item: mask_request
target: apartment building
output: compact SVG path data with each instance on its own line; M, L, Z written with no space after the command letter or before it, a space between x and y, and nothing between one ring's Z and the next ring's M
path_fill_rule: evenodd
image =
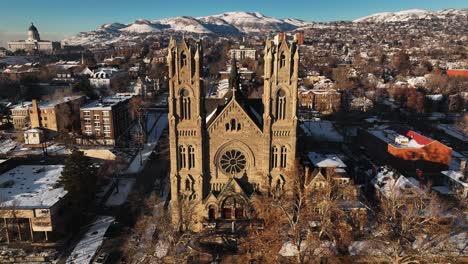
M90 145L94 144L103 145L115 145L123 135L127 135L133 121L131 114L130 105L133 95L123 94L111 96L94 101L80 108L80 117L82 137L77 140L78 144Z

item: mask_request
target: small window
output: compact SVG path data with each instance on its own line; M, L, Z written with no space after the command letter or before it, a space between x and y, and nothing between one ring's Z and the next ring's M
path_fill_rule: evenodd
M84 111L83 114L85 116L90 116L90 111Z
M101 119L100 118L100 116L98 115L94 115L94 119L97 120Z
M109 111L103 111L102 114L104 116L109 116Z

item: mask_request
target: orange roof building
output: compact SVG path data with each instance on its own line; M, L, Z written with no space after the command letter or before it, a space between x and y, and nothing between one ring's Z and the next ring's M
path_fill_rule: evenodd
M447 71L447 75L451 77L468 77L468 69L448 69Z

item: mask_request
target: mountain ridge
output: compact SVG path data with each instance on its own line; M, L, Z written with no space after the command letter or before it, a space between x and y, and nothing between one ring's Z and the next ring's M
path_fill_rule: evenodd
M123 41L128 41L140 39L150 34L157 34L165 32L184 32L198 34L216 34L220 35L233 34L242 34L279 32L308 29L317 26L322 26L329 23L320 23L291 18L280 18L270 17L258 12L233 11L215 15L194 17L190 16L179 16L153 20L142 19L138 19L131 23L125 24L116 22L101 25L98 29L87 32L81 32L74 36L66 38L62 42L75 45L83 45L108 44ZM404 22L413 20L430 19L447 19L456 16L468 17L468 9L448 9L437 11L429 11L418 9L413 9L396 12L388 12L378 13L360 18L350 21L356 23L373 23Z

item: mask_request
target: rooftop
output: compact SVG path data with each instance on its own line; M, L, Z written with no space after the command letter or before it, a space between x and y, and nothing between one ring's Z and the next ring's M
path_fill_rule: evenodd
M314 167L321 168L328 168L332 167L337 168L344 168L348 167L345 164L338 155L339 154L325 154L314 152L309 152L308 154L308 158L314 166Z
M311 137L316 141L340 142L344 141L343 137L335 128L332 122L328 121L305 121L300 123L300 127L304 132L307 136Z
M82 107L81 106L81 110L111 110L111 108L121 102L123 102L132 98L134 96L132 95L124 95L118 94L120 95L115 95L103 98L101 100L97 100L90 103Z
M395 196L396 197L401 197L410 198L416 195L421 193L421 189L419 187L419 181L412 177L408 178L390 169L385 167L380 167L378 172L374 179L372 179L372 183L377 191L387 197Z
M391 145L398 148L421 148L433 142L433 140L422 135L414 131L399 127L393 126L389 126L383 125L385 126L380 126L376 128L370 129L369 128L368 132L381 140L386 142Z
M81 95L77 95L73 96L68 96L55 100L47 101L43 101L39 103L38 102L38 107L43 108L49 107L53 107L60 104L67 102L76 100L82 98L80 97L84 97Z
M10 109L14 110L15 109L24 109L29 108L32 104L32 102L31 101L27 101L22 103L21 103L10 106Z
M58 182L64 166L62 165L49 165L45 166L27 165L23 165L15 168L0 175L0 197L2 198L2 202L0 205L10 207L14 206L15 208L20 209L50 208L68 193Z

